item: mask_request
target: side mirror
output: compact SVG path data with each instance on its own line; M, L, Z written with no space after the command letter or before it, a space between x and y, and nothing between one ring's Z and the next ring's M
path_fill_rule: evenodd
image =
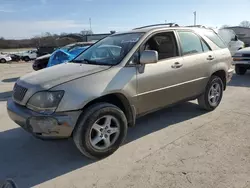
M146 50L142 52L140 58L140 63L143 64L148 64L157 63L158 61L158 52L156 51L150 50Z
M236 34L234 38L232 38L232 41L238 41L238 36Z
M13 180L9 179L5 180L1 185L0 183L0 188L17 188L17 186Z

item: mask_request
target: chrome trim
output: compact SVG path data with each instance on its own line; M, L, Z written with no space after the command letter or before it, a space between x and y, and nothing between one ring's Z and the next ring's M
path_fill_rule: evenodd
M207 79L207 77L203 77L196 79L185 82L184 82L177 84L165 87L158 89L153 90L141 93L136 95L137 97L140 96L151 93L156 92L167 89L175 87L186 84L193 82L199 81L200 80Z

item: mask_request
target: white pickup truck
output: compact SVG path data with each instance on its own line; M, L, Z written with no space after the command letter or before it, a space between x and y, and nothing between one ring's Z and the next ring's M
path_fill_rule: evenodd
M238 39L238 37L235 32L231 29L226 29L226 28L224 29L216 29L215 31L224 41L228 47L228 48L230 51L232 56L239 50L243 49L245 46L244 42Z
M18 54L20 55L22 60L27 61L29 61L37 58L37 50L28 50L30 51L25 51L25 52Z

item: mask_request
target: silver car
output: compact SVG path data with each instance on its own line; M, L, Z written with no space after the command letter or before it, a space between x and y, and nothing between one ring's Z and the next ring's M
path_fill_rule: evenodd
M134 126L138 117L179 102L197 99L200 106L209 111L214 110L220 103L225 89L233 74L231 67L232 59L229 51L223 42L214 31L208 29L160 25L137 28L128 32L114 34L103 39L90 47L71 62L28 74L20 78L15 84L12 99L8 101L7 106L10 118L26 130L35 136L44 139L73 137L76 146L86 157L98 159L106 157L116 151L123 142L126 136L128 127Z

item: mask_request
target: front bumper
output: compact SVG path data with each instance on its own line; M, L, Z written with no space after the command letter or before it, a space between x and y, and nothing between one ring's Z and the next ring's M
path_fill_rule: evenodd
M35 136L40 138L47 139L55 139L66 138L70 137L76 124L78 118L81 113L81 111L55 113L51 115L43 115L35 112L23 106L16 104L11 98L7 103L7 109L9 117L16 123L22 127L24 129Z
M227 78L227 80L226 80L228 84L230 82L232 78L234 73L234 69L232 68L231 67L228 71Z
M250 58L249 60L245 60L235 61L232 62L232 65L250 65Z

